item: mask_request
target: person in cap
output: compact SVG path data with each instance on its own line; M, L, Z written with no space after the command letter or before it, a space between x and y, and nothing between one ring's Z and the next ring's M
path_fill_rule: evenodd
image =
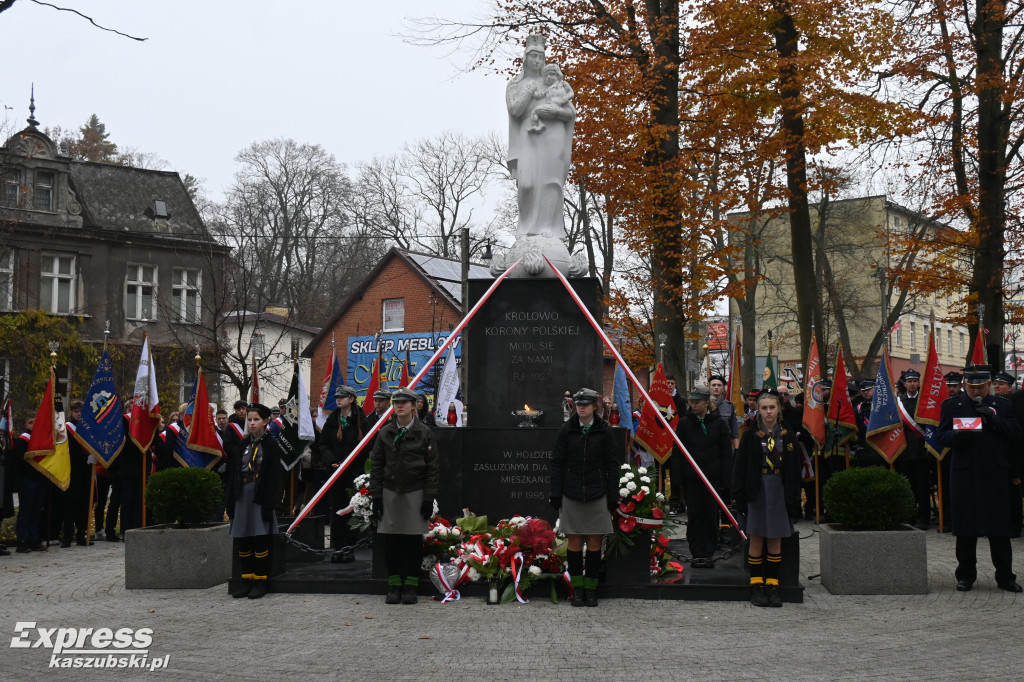
M353 387L342 385L336 389L336 408L327 418L313 446L313 457L323 465L328 477L344 462L362 439L366 431L366 421L363 411L356 406L357 392ZM347 507L351 499L348 491L355 487L354 482L356 477L363 474L369 455L370 448L365 446L333 483L330 489L330 511L331 545L335 552L331 557L331 563L348 563L354 561L353 545L359 540L359 533L350 527L347 516L339 516L337 512Z
M694 386L688 397L689 410L681 416L676 428L677 435L697 465L723 499L728 499L727 488L731 480L733 452L729 427L717 412L710 410L710 389L705 386ZM687 519L686 536L694 567L712 567L719 534L718 504L689 459L680 452L672 454L672 481L681 481L687 503Z
M609 425L595 413L599 396L597 392L583 387L572 397L577 411L562 425L556 437L551 462L551 488L550 503L559 513L560 530L568 536L567 554L568 570L573 590L571 605L596 607L598 603L596 592L601 564L601 548L603 536L613 532L611 517L619 502L619 464L623 461Z
M949 397L955 397L962 392L963 376L960 372L950 371L944 375L945 382L948 390Z
M1011 473L1010 488L1011 511L1010 524L1010 538L1020 537L1024 526L1024 488L1020 477L1014 478ZM1024 391L1011 391L1007 398L1011 405L1013 413L1024 432ZM1005 373L1000 373L1011 380L1010 386L1011 390L1014 382L1013 377ZM1024 463L1021 468L1024 469Z
M923 531L930 527L931 508L930 481L930 466L932 458L925 448L924 439L908 427L905 431L907 447L895 461L895 470L906 477L910 483L916 503L915 518L907 520ZM916 411L920 393L920 372L912 368L903 373L903 380L906 390L899 398L907 414L913 417Z
M723 375L714 375L710 378L709 385L711 396L711 405L710 409L718 414L730 428L733 449L738 448L740 422L737 416L736 407L725 394L727 383Z
M778 588L781 565L781 538L793 535L791 519L799 516L801 471L802 464L795 436L781 421L781 399L776 390L766 389L758 397L758 414L756 426L744 432L736 457L732 478L733 506L747 518L742 522L749 537L748 566L750 570L751 601L754 606L782 607Z
M272 413L266 405L254 403L249 405L247 415L247 433L239 448L228 462L230 480L227 507L231 520L229 534L235 539L241 570L241 587L230 594L234 598L259 599L266 594L272 563L271 553L272 539L278 532L275 505L280 496L283 468L281 464L281 450L277 442L266 432Z
M855 409L858 432L858 443L855 449L855 455L851 461L851 466L859 467L876 466L884 466L888 468L888 464L882 456L873 448L868 445L866 439L867 426L869 422L872 409L872 402L875 386L872 380L865 379L858 382L859 391L862 399Z
M969 591L977 578L976 550L978 537L987 535L998 588L1012 592L1023 591L1012 571L1012 549L1010 541L1010 496L1007 481L1021 476L1019 445L1023 431L1012 411L1009 401L991 394L990 369L986 366L972 366L964 369L965 392L942 403L938 437L940 444L951 448L951 477L950 486L953 517L952 530L956 538L956 590Z
M395 416L380 429L370 459L369 493L373 499L373 512L377 520L377 532L383 536L385 561L389 587L385 604L415 604L419 600L417 595L422 559L422 537L427 531L427 520L432 516L434 499L439 490L439 454L436 447L433 431L416 418L415 409L416 393L407 388L399 388L391 396Z
M992 393L1000 397L1009 399L1015 383L1015 378L1007 372L998 372L992 376Z
M373 411L366 416L366 426L368 429L375 425L377 421L381 418L391 404L392 396L391 392L385 388L379 388L374 393L372 397L373 407Z

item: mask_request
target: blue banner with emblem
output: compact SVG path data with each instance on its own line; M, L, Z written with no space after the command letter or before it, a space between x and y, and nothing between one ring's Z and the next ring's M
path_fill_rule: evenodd
M409 376L413 377L448 338L448 332L422 332L402 334L385 334L378 336L357 336L348 338L346 375L350 386L356 389L359 396L364 396L369 383L372 367L379 350L381 358L381 387L393 391L399 387L407 350L410 363ZM436 382L433 372L429 372L413 390L433 396ZM461 358L461 335L453 344L456 358ZM435 365L436 371L439 379L442 367Z
M81 416L74 432L76 440L105 467L109 467L120 453L126 441L122 412L113 377L111 360L108 352L104 351L83 404Z

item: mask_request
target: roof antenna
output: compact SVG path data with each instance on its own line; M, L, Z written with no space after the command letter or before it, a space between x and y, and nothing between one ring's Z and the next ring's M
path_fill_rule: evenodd
M34 117L34 113L36 108L34 102L34 84L33 82L31 88L30 107L29 105L30 116L27 120L31 128L36 129L39 123Z

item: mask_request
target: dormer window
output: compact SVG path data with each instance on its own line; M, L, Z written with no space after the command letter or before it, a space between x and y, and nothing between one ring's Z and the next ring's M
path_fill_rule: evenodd
M153 200L153 212L155 218L163 218L165 219L169 217L166 202L162 200Z
M18 169L9 169L4 172L3 176L2 201L3 205L13 207L18 205L21 193L20 172Z
M53 193L55 174L49 171L36 171L35 177L36 179L33 194L33 205L34 209L44 211L53 211Z

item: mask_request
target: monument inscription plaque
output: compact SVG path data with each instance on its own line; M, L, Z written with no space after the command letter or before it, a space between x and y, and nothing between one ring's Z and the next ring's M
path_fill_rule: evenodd
M602 342L558 279L508 280L502 283L468 325L467 340L471 361L468 368L469 417L474 427L497 427L514 425L517 421L512 412L528 405L545 413L540 426L557 427L562 423L562 398L565 391L574 392L583 386L602 392ZM599 316L600 286L595 278L569 280L593 316ZM493 280L470 280L470 301L476 302Z

